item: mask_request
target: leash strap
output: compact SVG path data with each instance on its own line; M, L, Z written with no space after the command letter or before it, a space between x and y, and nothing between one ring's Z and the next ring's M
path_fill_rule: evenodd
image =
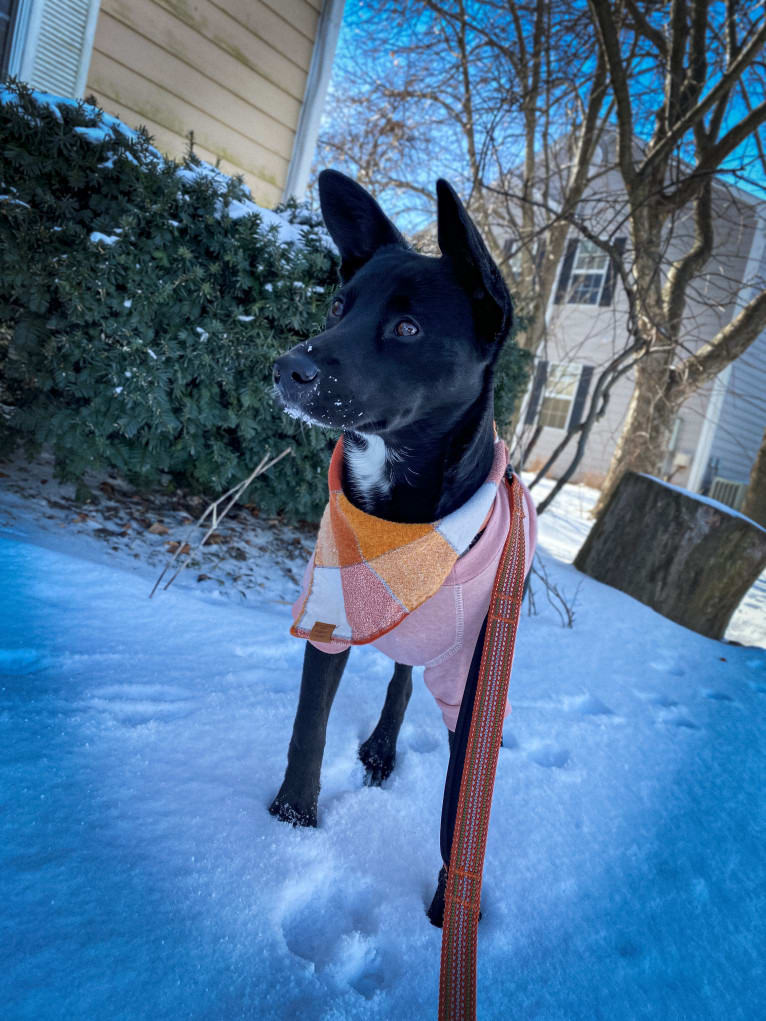
M477 937L482 876L492 797L515 641L524 587L525 550L521 488L516 481L506 478L511 501L511 523L495 578L486 624L486 632L463 768L448 867L442 940L438 1021L473 1021L476 1017L476 983Z

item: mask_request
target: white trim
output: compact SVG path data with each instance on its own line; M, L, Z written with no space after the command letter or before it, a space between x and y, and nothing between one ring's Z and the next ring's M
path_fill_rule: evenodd
M318 23L310 67L283 194L283 200L293 197L301 201L305 193L318 136L320 124L342 21L345 0L324 0Z
M732 362L714 378L712 392L705 410L703 422L685 488L694 492L698 492L707 468L713 441L720 420L723 403L728 387L732 371Z
M101 0L90 0L90 7L84 33L80 61L75 89L75 98L83 98L85 91L92 53Z

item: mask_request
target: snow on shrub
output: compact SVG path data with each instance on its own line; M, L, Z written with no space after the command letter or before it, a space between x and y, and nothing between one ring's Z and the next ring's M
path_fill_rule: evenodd
M93 106L43 95L13 82L0 92L0 375L0 445L6 453L20 439L31 449L50 443L62 477L78 482L86 470L114 467L143 488L171 482L216 495L246 475L268 447L274 454L290 443L297 453L260 480L252 496L266 514L285 511L293 518L316 518L325 500L324 473L333 438L295 423L276 408L270 394L273 361L284 349L322 329L328 299L337 282L337 259L316 219L294 205L281 215L256 207L241 181L229 178L190 155L181 165L162 158L143 131L135 132Z

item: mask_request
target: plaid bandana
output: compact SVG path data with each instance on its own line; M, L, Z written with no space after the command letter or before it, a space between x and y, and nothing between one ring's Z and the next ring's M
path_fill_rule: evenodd
M395 627L409 614L439 590L459 557L466 551L486 520L509 461L505 443L496 437L493 463L487 480L462 507L432 524L402 524L375 517L354 507L343 494L341 483L343 449L341 437L334 450L328 474L329 500L322 518L314 555L310 564L306 594L290 634L322 643L337 640L357 645L371 643Z

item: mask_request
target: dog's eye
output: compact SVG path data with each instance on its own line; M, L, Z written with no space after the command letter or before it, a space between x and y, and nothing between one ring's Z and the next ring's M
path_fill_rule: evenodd
M344 304L342 299L336 298L332 303L330 311L333 316L338 317L342 315Z
M416 335L419 331L418 326L413 322L409 320L402 320L395 327L394 331L397 336L404 337L410 337Z

